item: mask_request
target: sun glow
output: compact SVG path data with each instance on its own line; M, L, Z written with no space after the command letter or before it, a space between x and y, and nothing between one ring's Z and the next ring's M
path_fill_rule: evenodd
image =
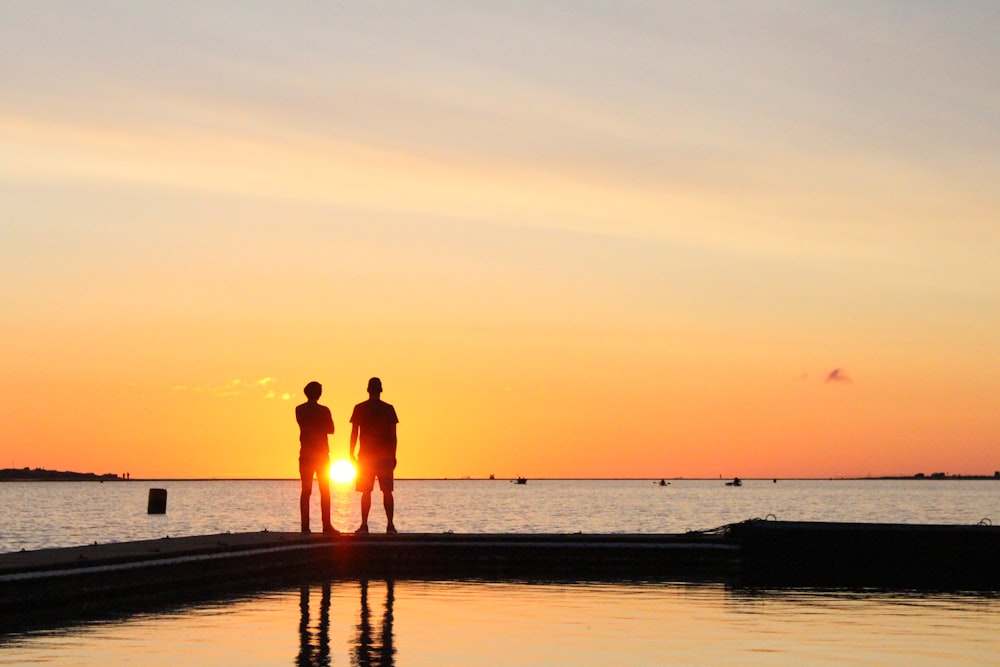
M350 461L346 459L339 459L332 463L330 469L330 474L331 478L334 483L343 484L353 481L356 475L356 470Z

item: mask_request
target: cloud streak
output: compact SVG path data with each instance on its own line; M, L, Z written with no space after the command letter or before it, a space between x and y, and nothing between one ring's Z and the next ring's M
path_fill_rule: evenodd
M830 383L849 383L853 381L842 368L835 368L826 375L825 382Z
M239 379L234 379L217 385L175 385L172 389L176 392L185 392L202 393L214 396L218 398L231 398L243 396L256 397L261 397L265 399L272 399L279 398L286 401L291 399L291 394L287 392L279 392L274 386L278 379L272 377L266 377L253 381L246 381Z

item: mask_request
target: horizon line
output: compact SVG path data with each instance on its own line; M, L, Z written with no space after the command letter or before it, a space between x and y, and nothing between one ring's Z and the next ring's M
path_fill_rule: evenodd
M396 481L515 481L521 478L534 481L644 481L657 482L661 480L670 481L720 481L738 479L745 481L823 481L896 480L935 481L969 479L998 479L998 474L960 474L937 476L933 474L916 473L907 475L825 476L784 477L764 476L742 477L686 477L682 476L672 477L527 477L523 476L503 477L395 477ZM79 480L70 479L64 480L4 479L0 478L0 482L8 481L72 481L133 482L198 481L300 481L299 477L155 477L112 477L103 479ZM91 474L98 478L104 476L93 473L70 473L84 475Z

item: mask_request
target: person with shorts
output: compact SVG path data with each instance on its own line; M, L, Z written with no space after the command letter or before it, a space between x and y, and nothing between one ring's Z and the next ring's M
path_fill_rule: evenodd
M299 465L301 482L300 507L301 532L310 533L310 499L314 475L317 480L319 488L323 533L337 533L331 522L330 473L330 463L328 435L334 433L335 429L330 409L318 403L322 390L321 383L313 381L307 384L304 389L307 401L295 408L296 419L300 429L300 442Z
M394 523L393 474L396 463L397 436L396 427L398 420L394 407L380 399L382 384L380 378L372 377L368 383L369 399L355 406L351 417L352 429L350 437L350 456L357 468L356 491L361 492L361 524L355 533L364 534L369 532L368 519L371 506L371 494L377 477L387 519L386 533L397 533ZM355 446L360 444L356 458Z

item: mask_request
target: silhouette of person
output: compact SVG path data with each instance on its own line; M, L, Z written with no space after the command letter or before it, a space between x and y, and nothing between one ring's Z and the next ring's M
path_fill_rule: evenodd
M386 598L383 614L380 634L373 633L368 602L368 580L361 580L361 604L357 643L355 647L355 659L351 662L358 667L390 667L394 666L393 625L394 580L386 580Z
M394 523L393 472L396 465L396 453L397 443L396 426L398 420L394 407L380 399L382 384L380 378L372 377L368 383L369 399L355 406L351 417L352 429L350 437L350 457L357 467L356 490L361 492L361 524L356 533L363 534L368 532L368 518L371 506L371 497L376 477L383 496L383 503L387 519L386 533L397 533ZM356 458L355 444L360 444Z
M324 581L321 588L320 612L315 639L310 622L310 601L311 591L309 585L302 585L300 589L300 597L299 652L296 659L296 667L325 667L331 664L330 655L330 642L329 633L330 627L331 585L329 581Z
M335 428L330 410L317 402L322 393L322 385L314 381L307 384L303 389L308 401L295 408L296 419L300 429L300 442L299 465L301 483L300 506L301 532L310 533L310 499L314 475L317 479L320 495L323 533L339 533L331 524L330 489L329 469L330 465L328 435L334 433Z

